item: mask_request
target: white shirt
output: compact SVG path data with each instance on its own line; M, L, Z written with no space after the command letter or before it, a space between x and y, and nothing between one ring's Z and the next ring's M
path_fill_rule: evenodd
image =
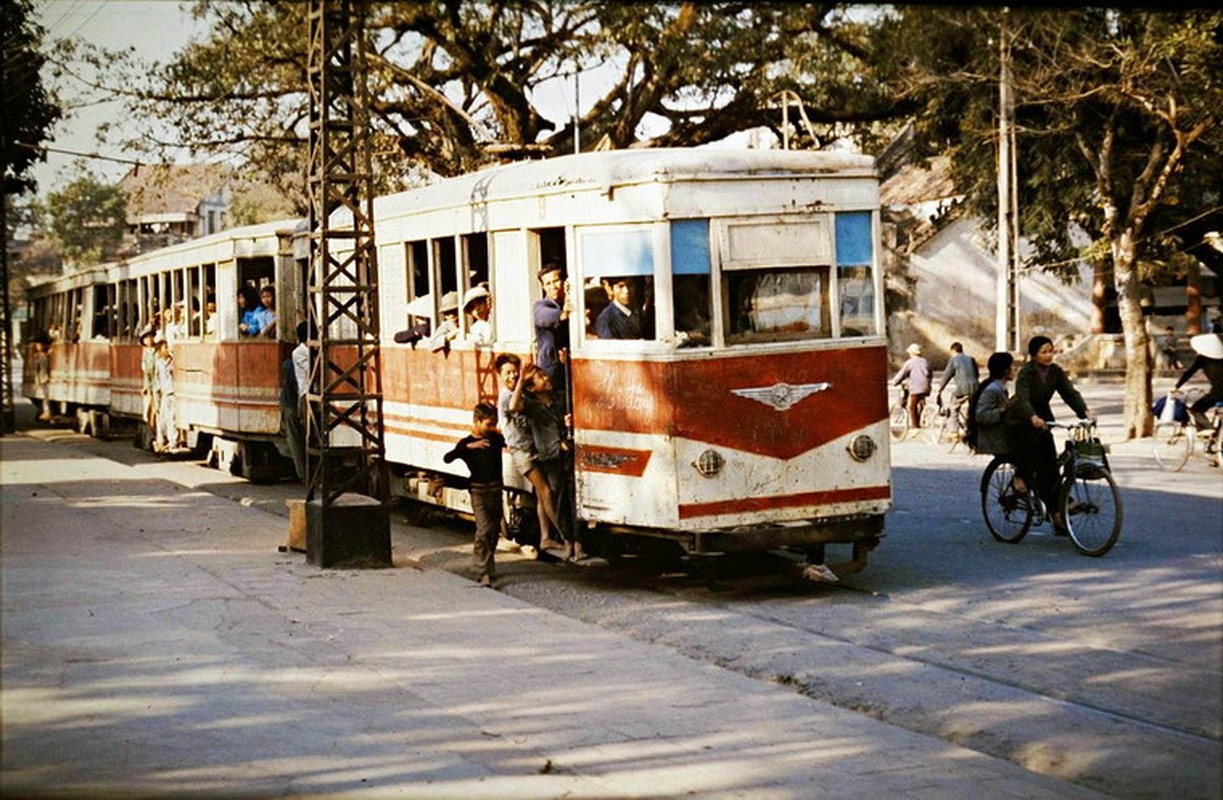
M295 378L297 384L299 399L306 396L309 386L309 369L310 363L309 349L305 343L299 343L294 349L291 354Z

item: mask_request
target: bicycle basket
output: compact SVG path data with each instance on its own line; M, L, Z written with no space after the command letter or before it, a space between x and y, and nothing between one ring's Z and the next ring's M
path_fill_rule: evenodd
M1078 473L1089 479L1094 479L1102 477L1102 473L1107 469L1106 458L1108 447L1095 437L1076 442L1075 448Z

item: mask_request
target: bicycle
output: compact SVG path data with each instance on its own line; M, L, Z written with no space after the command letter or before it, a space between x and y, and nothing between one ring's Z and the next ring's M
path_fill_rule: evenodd
M889 429L891 437L894 441L901 441L907 436L910 425L909 413L907 408L908 394L907 388L902 388L899 400L889 408Z
M910 432L911 424L908 407L909 392L907 388L902 388L900 399L889 408L889 428L891 436L894 441L904 440ZM927 398L920 398L917 405L918 411L919 427L923 430L928 430L936 426L937 420L937 409L927 402Z
M1157 422L1152 435L1153 454L1158 465L1165 471L1180 471L1186 464L1196 448L1198 429L1191 419L1174 420L1169 422ZM1216 403L1207 413L1208 426L1202 451L1214 466L1220 466L1220 446L1223 442L1223 403ZM1195 387L1187 392L1183 402L1187 409L1201 396L1201 390ZM1174 390L1170 394L1173 398L1180 393Z
M949 453L954 452L958 445L962 443L963 433L967 430L968 414L968 408L971 397L954 398L951 405L939 404L928 426L923 418L923 427L927 428L931 443L944 445Z
M1109 467L1106 446L1095 436L1095 421L1086 420L1066 425L1053 422L1047 423L1050 428L1061 428L1069 433L1058 461L1059 476L1054 492L1055 510L1048 509L1032 487L1023 494L1014 489L1015 466L1009 455L996 455L984 470L980 485L983 517L992 536L1000 542L1015 544L1022 540L1033 526L1039 526L1047 520L1053 521L1055 532L1068 535L1077 551L1086 556L1100 557L1110 551L1120 536L1123 519L1123 508L1120 493Z

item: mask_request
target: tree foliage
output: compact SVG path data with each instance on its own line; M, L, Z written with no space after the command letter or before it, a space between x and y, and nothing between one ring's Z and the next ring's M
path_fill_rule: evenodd
M1201 233L1203 222L1218 230L1223 138L1218 119L1223 105L1223 13L1204 10L1169 13L1135 10L1024 8L952 8L911 6L887 21L875 43L891 57L890 76L904 98L918 106L917 138L923 153L951 155L957 185L968 192L968 206L986 220L995 220L999 44L1003 36L1011 43L1016 101L1020 230L1035 246L1031 266L1066 264L1083 255L1093 260L1116 297L1127 354L1126 432L1137 435L1150 431L1150 353L1141 306L1144 282L1158 281L1179 252L1195 244L1185 237ZM1077 227L1092 241L1085 249L1073 237Z
M572 151L575 73L581 98L580 141L585 150L602 141L614 147L699 145L758 126L781 127L777 93L787 89L801 95L815 135L825 141L840 136L871 136L878 123L902 118L907 108L882 92L870 64L863 64L870 24L856 21L835 4L743 3L625 4L595 2L480 2L371 3L366 23L377 170L384 188L398 188L416 169L445 176L469 171L509 153L559 154ZM132 97L133 118L151 122L142 135L146 145L183 145L203 154L229 153L265 170L273 181L301 197L307 117L305 3L247 4L200 2L195 12L210 22L210 37L187 46L168 66L152 69L102 53L118 86L139 87ZM173 142L158 137L157 129L173 131Z
M46 60L40 51L43 30L31 21L32 3L27 0L0 0L0 39L3 43L3 113L0 117L0 150L3 154L3 177L5 194L15 194L33 190L36 186L30 170L45 157L39 147L49 136L53 126L63 114L56 96L45 87L39 74Z
M101 263L114 257L122 244L127 200L125 193L118 187L88 174L82 174L59 190L49 193L47 201L47 210L50 232L66 262L78 267Z

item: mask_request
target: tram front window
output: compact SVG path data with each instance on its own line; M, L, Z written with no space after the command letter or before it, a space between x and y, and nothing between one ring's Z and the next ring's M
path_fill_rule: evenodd
M831 336L831 323L828 305L828 270L825 266L787 269L739 271L727 274L728 324L728 340L732 342L763 341L788 339L825 338Z

